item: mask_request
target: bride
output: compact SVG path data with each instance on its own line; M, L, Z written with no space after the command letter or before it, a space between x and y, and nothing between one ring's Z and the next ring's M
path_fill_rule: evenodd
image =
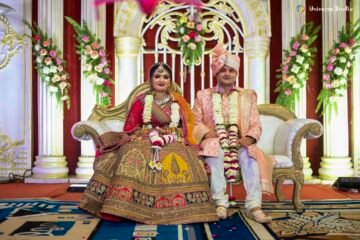
M208 177L202 162L197 156L198 150L192 137L193 121L193 116L188 104L182 96L171 91L172 76L170 67L164 63L155 63L150 70L150 91L135 98L131 107L121 133L110 133L111 135L119 134L116 143L112 142L110 147L103 150L100 156L96 157L94 164L94 174L88 184L81 201L78 207L105 219L114 220L125 218L148 224L177 224L214 221L218 220L216 214L209 187ZM115 139L106 134L101 139Z

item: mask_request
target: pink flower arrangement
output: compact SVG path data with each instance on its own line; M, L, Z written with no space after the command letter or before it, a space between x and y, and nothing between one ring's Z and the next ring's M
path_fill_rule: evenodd
M290 42L290 49L285 51L285 57L278 71L282 73L275 76L279 79L275 91L279 93L276 100L276 103L284 106L293 111L295 107L295 101L299 99L300 88L305 87L313 61L313 54L317 49L311 46L316 39L320 28L319 26L314 28L314 26L312 22L306 24L301 28L300 33L293 37Z
M199 12L198 13L195 9L194 13L190 13L189 15L184 15L179 18L176 25L176 33L179 39L179 47L183 53L183 57L184 63L190 66L200 64L203 51L204 43L203 36L204 30Z
M352 62L354 61L356 51L360 48L360 19L353 24L342 29L339 33L338 37L338 41L334 43L333 48L328 53L328 55L324 63L323 78L322 77L323 87L317 98L318 101L316 109L316 113L321 110L321 114L325 114L323 113L328 110L330 115L335 110L337 113L337 99L343 96L343 91L346 91L348 84L348 75L351 71Z
M95 34L91 33L85 21L84 21L82 26L74 20L66 16L67 21L73 26L77 34L76 39L78 43L77 48L78 49L77 53L82 56L82 59L84 59L84 68L83 72L85 77L86 77L93 83L94 91L96 95L96 101L98 105L102 106L107 107L111 104L112 88L113 81L110 76L111 72L109 67L109 63L106 57L106 52L103 46L100 45L100 40L96 38Z
M65 69L66 69L66 62L60 57L60 53L57 49L57 47L49 37L37 26L32 26L29 22L24 22L32 31L33 35L32 40L32 48L35 59L36 68L41 79L48 86L48 90L55 95L59 105L62 105L65 101L69 110L70 108L70 98L68 93L70 86L69 80L69 76Z

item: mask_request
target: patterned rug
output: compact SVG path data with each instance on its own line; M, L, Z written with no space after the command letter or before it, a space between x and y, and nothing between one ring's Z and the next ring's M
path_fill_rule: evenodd
M264 202L263 209L272 216L274 220L271 224L259 224L243 216L243 202L239 202L234 208L230 209L233 214L228 219L213 223L174 225L144 225L129 221L116 222L102 221L78 209L77 202L65 202L46 199L11 199L9 200L0 200L0 239L89 239L138 240L142 239L157 240L203 240L210 239L219 240L244 239L248 240L257 239L265 240L276 239L360 239L360 201L351 200L343 201L304 201L305 209L301 214L294 211L290 202L279 203L273 202Z

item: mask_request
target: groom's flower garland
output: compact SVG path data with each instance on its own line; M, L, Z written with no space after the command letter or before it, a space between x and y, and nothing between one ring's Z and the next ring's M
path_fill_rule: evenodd
M159 153L161 149L165 144L169 144L173 143L177 141L177 137L176 133L169 134L165 135L160 135L157 130L154 130L149 133L149 137L151 142L153 151L153 155L152 159L149 163L149 167L153 170L161 171L162 167L159 157ZM145 100L143 114L143 121L145 129L152 129L151 121L152 105L154 100L153 95L146 95ZM180 109L179 105L175 101L171 105L171 122L168 126L172 128L177 128L179 124L180 118L179 109Z
M230 94L229 101L229 125L228 132L226 129L222 112L222 101L220 93L214 93L212 96L213 110L214 118L216 126L217 133L219 137L219 142L224 153L224 171L227 178L228 182L232 182L236 181L239 177L239 173L240 169L237 158L238 148L238 128L237 124L238 118L238 93L239 92L235 91Z

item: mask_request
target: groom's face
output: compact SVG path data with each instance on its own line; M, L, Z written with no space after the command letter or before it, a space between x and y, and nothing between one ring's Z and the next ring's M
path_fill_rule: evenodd
M216 77L218 84L224 87L228 86L232 86L235 84L237 75L237 71L233 68L226 65L224 65L217 74Z

